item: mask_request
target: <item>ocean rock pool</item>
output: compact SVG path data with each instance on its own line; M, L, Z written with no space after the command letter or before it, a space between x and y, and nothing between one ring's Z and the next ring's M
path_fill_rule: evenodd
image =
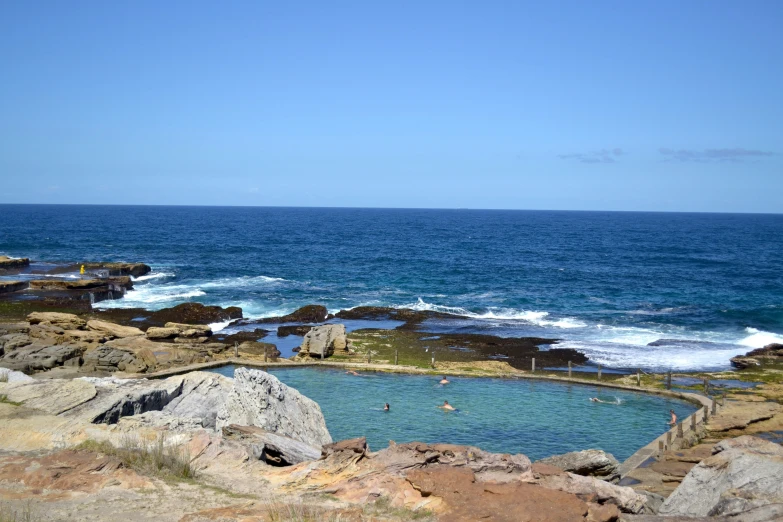
M669 410L673 409L681 420L696 410L695 406L685 401L656 395L592 386L524 379L474 378L450 377L451 383L444 386L438 385L439 377L431 376L361 372L359 376L348 375L342 370L309 367L291 368L270 367L268 372L320 404L330 433L335 441L365 435L372 451L385 448L391 440L400 443L416 441L472 445L491 452L523 453L532 460L576 450L595 448L609 452L622 461L668 429ZM227 365L210 370L233 378L235 366ZM459 411L445 412L437 407L447 400ZM606 403L590 402L590 397L597 397ZM390 403L390 412L382 411L385 402Z

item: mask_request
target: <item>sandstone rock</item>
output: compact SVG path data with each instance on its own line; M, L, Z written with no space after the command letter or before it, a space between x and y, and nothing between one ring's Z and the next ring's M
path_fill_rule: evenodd
M322 413L318 404L282 383L275 377L263 371L237 368L234 377L234 387L227 397L225 403L218 411L217 428L220 429L231 424L260 427L272 433L277 433L314 446L319 447L332 442Z
M321 358L328 357L337 352L345 352L346 344L346 335L345 326L341 324L330 325L315 326L304 336L300 352L300 356L308 355L312 357Z
M84 328L87 324L86 321L73 314L53 312L33 312L27 316L28 322L32 325L43 323L47 323L61 328L64 330L76 330Z
M76 357L80 357L84 351L84 347L71 343L56 345L40 342L21 347L13 351L7 352L0 359L0 363L2 366L27 373L52 369L57 366L62 366L65 361Z
M489 453L475 447L445 444L428 444L415 442L411 443L393 445L373 455L374 464L381 466L387 471L394 474L399 474L409 470L423 468L433 463L437 463L457 468L467 468L474 472L477 480L486 481L493 481L501 483L512 481L532 481L533 477L530 460L524 455L513 455Z
M109 290L122 292L133 287L132 280L128 277L117 277L108 279L77 279L59 280L55 279L37 280L32 280L28 283L30 288L36 290L64 291L71 290Z
M149 327L146 333L146 338L152 340L165 340L172 339L178 336L180 332L180 330L176 328L160 327Z
M167 322L164 326L166 328L170 328L177 329L179 333L179 337L187 338L208 337L212 335L212 331L210 327L206 325L195 325L171 322Z
M238 347L238 353L259 356L266 354L267 358L272 361L276 360L282 353L277 349L275 345L267 343L251 342L243 342Z
M112 372L121 371L131 373L137 373L146 371L148 367L147 363L141 358L136 355L133 351L116 348L106 345L104 345L88 353L84 357L84 366L86 371L103 371Z
M619 518L620 512L616 505L610 504L605 504L603 505L590 502L588 505L588 515L586 519L587 522L614 522Z
M717 453L698 464L691 470L671 496L664 502L659 513L663 515L704 516L715 514L733 514L727 510L755 507L762 503L767 504L783 502L783 446L747 435L730 441L723 441L715 447Z
M223 406L226 398L233 388L232 379L218 374L207 372L192 372L182 376L182 389L179 395L174 397L162 410L176 417L189 418L197 418L201 420L201 427L215 430L218 410Z
M329 444L323 445L321 453L321 458L327 458L339 452L347 452L364 456L370 451L366 441L366 437L358 437L360 438L348 439Z
M240 441L248 450L249 455L255 459L260 460L274 466L288 466L304 462L316 460L320 457L321 453L320 449L294 439L275 434L254 426L240 426L232 424L223 428L222 432L225 438Z
M4 381L9 384L15 383L26 382L30 382L35 380L22 372L12 370L7 368L0 367L0 381Z
M734 429L744 428L753 423L771 418L778 413L783 412L783 406L774 402L753 403L734 401L728 401L725 406L721 408L720 415L711 417L706 427L708 431L718 432L727 431Z
M558 455L539 460L538 462L548 464L569 472L584 476L594 476L606 479L616 476L619 463L612 455L601 450L590 449Z
M148 428L170 432L190 432L204 428L202 418L192 417L182 417L176 416L164 411L151 410L137 415L122 417L117 421L117 429L123 432L133 433Z
M88 401L95 397L97 392L93 384L76 378L75 380L32 380L7 386L3 390L3 395L7 396L10 401L22 403L25 407L38 409L54 415L62 413Z
M17 269L26 267L30 265L30 261L29 258L12 258L4 255L0 257L0 270Z
M2 355L4 351L12 351L18 348L32 344L32 339L27 334L21 333L10 333L0 337L0 355Z
M603 504L609 503L614 504L624 513L638 514L644 512L647 499L644 495L638 493L629 487L617 486L602 480L592 477L586 477L566 472L562 474L541 476L537 482L544 487L574 494L580 497Z
M118 325L117 324L98 320L89 320L86 325L89 330L96 331L112 338L119 338L143 336L144 332L137 328L133 327Z

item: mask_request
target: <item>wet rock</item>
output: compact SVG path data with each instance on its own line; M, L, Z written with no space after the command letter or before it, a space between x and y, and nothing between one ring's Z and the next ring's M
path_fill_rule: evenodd
M4 256L0 256L0 270L5 270L23 268L29 266L30 262L29 258L11 258L8 256L2 255Z
M783 446L755 437L743 436L735 439L725 440L714 447L717 453L693 467L677 489L666 500L658 512L662 515L699 516L734 514L764 504L779 503L783 497Z
M217 428L220 429L231 424L247 426L257 426L269 432L286 436L313 446L318 447L332 442L319 405L296 390L285 385L272 375L262 371L243 368L237 368L234 377L234 386L227 396L225 403L218 411Z
M303 336L307 334L313 327L309 325L285 325L278 327L277 332L278 337L286 337L290 335Z
M0 294L16 292L24 290L28 288L29 284L23 281L0 281Z
M307 305L297 310L290 314L284 316L264 318L253 322L262 323L319 323L326 320L328 313L326 307L319 305Z
M442 319L457 318L461 316L441 312L406 309L399 309L387 307L359 306L348 310L342 310L335 314L336 318L356 320L358 319L371 320L396 320L406 323L399 328L406 329L416 329L424 320L440 318Z
M763 348L755 349L747 353L743 356L736 356L730 359L732 365L740 369L759 366L763 365L764 363L777 361L783 359L783 344L774 343L764 346Z
M206 306L200 303L184 303L173 307L161 310L151 313L147 320L149 324L158 325L163 325L167 323L173 323L193 325L203 325L242 318L242 309L238 307L232 307L222 308L218 306Z
M265 337L270 332L267 330L257 328L251 331L244 331L228 334L221 331L215 332L213 335L213 339L228 344L233 345L234 342L242 343L246 341L255 342Z
M87 270L108 270L110 276L128 276L139 277L147 274L151 271L151 267L143 263L135 263L107 262L103 263L99 262L87 262L82 263ZM72 270L76 267L82 264L72 265L68 270Z
M301 345L300 356L308 356L318 358L323 358L331 356L336 352L345 353L347 344L345 326L341 324L314 326L304 337Z
M548 464L569 472L584 476L593 476L605 479L611 479L617 475L617 470L620 464L612 455L601 450L590 449L590 450L577 451L550 457L536 461L541 463Z
M232 424L222 429L223 437L241 442L248 450L249 455L256 460L260 460L274 466L288 466L318 459L322 453L320 449L297 440L269 432L258 427L252 426L240 426Z
M53 312L33 312L27 316L27 320L31 325L44 324L44 325L49 324L63 329L64 330L74 330L83 329L88 322L73 314Z
M141 336L145 335L143 331L135 327L123 326L114 323L98 320L89 320L86 325L87 329L101 333L111 338L120 338Z

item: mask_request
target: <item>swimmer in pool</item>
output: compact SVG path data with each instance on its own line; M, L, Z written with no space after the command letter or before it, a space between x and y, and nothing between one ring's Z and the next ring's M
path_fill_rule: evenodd
M450 382L447 378L446 376L443 376L439 383L439 384L443 385L451 383Z
M668 424L673 427L674 426L677 424L677 416L674 411L675 410L670 410L670 414L671 416L670 421Z
M385 403L385 405L383 409L383 410L387 412L390 411L390 407L389 403Z
M351 370L344 372L347 374L355 376L359 376L360 375L356 372Z
M604 403L606 402L599 399L597 397L595 398L590 398L589 400L592 402Z
M454 411L455 409L454 407L449 404L447 400L444 400L444 404L438 407L444 409L442 410L450 411Z

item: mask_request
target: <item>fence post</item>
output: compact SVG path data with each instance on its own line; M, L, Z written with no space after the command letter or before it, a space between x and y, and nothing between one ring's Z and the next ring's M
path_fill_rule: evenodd
M268 349L266 345L264 348L264 361L265 363L268 362Z
M602 368L600 364L598 365L597 374L597 380L600 381L601 379L602 372Z
M666 434L666 445L667 449L670 448L671 448L672 437L671 430L669 430Z
M398 350L395 350L394 364L397 365L398 363Z
M707 396L711 395L710 394L710 387L709 378L705 378L703 379L704 393Z
M711 408L711 412L712 416L715 416L717 413L717 403L714 399L712 402Z
M639 369L637 372L637 386L641 387L641 372Z
M725 393L721 395L721 406L725 406L725 403L726 397Z
M371 362L371 352L372 351L368 350L367 359L367 363L370 364Z
M684 438L683 429L683 424L685 423L678 423L677 426L677 438L682 439Z
M667 373L667 381L666 386L667 390L671 390L672 384L672 379L671 372L670 369Z
M707 423L709 418L708 407L704 405L703 420L705 424Z
M696 432L696 428L697 422L696 413L695 413L691 415L691 429L694 433Z
M536 368L535 365L535 358L532 358L531 373L534 373Z
M660 458L663 454L664 450L664 441L659 439L658 442L658 446L659 456Z
M234 347L235 357L238 357L238 343L236 340L234 343Z
M434 369L435 366L435 358L433 354L431 361L431 364Z
M572 376L572 363L569 359L568 364L568 377L571 378Z

